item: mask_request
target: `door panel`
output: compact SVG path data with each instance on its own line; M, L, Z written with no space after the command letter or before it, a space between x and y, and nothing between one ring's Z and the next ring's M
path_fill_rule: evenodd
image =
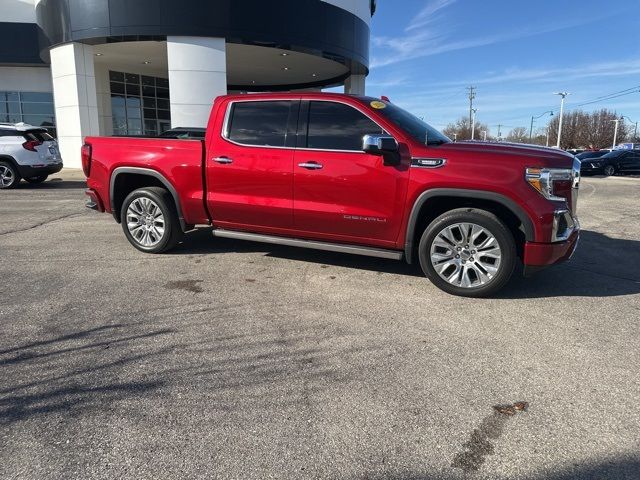
M208 151L206 174L207 178L207 202L214 224L223 223L228 227L233 224L243 228L252 227L291 228L293 224L293 166L294 150L288 146L292 140L288 138L297 123L299 101L245 101L232 104L224 125L218 118L218 132L226 126L225 139L216 134Z
M382 157L369 154L304 150L298 150L295 155L294 168L294 221L296 229L316 233L354 237L365 244L390 246L396 241L401 225L404 198L407 186L408 172L407 168L384 166ZM299 164L315 164L322 165L321 169L304 168Z
M355 242L379 246L394 246L401 226L404 196L407 188L408 170L406 166L384 166L382 156L365 154L362 150L362 139L365 134L384 134L384 130L362 112L349 105L335 102L312 101L303 103L301 109L301 133L294 161L294 226L298 230L326 236L346 237Z

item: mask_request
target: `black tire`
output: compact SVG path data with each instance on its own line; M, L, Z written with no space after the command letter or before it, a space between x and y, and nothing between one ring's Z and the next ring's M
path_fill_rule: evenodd
M124 201L122 206L120 215L122 227L126 237L133 246L142 252L156 254L162 253L174 248L181 239L183 235L177 213L173 198L169 192L163 188L159 187L146 187L134 191L127 196ZM156 204L162 214L164 221L164 231L159 240L152 245L145 245L135 237L129 229L127 213L130 205L140 199L147 199ZM140 203L136 203L133 207L138 207ZM141 224L140 229L146 226Z
M31 184L38 184L42 183L46 181L48 177L48 175L41 175L39 176L32 177L28 178L25 178L26 181Z
M603 174L606 176L614 176L616 172L616 169L614 165L606 165L603 169Z
M15 166L9 161L4 160L0 160L0 189L12 189L17 187L20 182L21 177Z
M476 298L490 296L504 287L511 277L517 262L517 252L514 237L506 225L496 216L490 212L484 210L469 208L462 208L446 212L434 220L425 230L419 243L419 258L422 269L425 274L438 288L453 295ZM473 250L473 243L468 242L469 235L457 241L469 244L467 249L463 244L461 252L453 251L458 249L457 243L452 243L451 252L444 255L459 255L447 262L452 266L442 272L446 274L452 267L455 272L459 272L460 262L471 268L461 270L462 274L455 273L449 277L454 279L458 276L461 280L464 274L471 279L469 286L464 286L452 284L440 275L436 270L431 260L431 252L434 241L445 228L451 227L461 235L462 229L455 226L463 223L474 224L480 227L494 237L500 249L501 256L495 273L491 274L484 268L480 258L491 261L481 254L482 248L477 251ZM476 271L481 271L491 278L483 284ZM482 241L485 237L476 238L476 242L482 245ZM463 261L461 256L469 256L467 260ZM450 262L458 262L457 266ZM434 246L437 251L440 247ZM440 264L446 263L444 259ZM476 255L475 259L472 254Z

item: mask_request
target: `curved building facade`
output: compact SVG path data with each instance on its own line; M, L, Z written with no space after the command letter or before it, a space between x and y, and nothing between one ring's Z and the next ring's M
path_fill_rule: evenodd
M375 10L375 1L368 0L12 0L11 12L0 11L0 61L0 121L36 121L40 119L24 114L34 109L22 101L22 93L51 93L50 107L39 109L49 117L41 123L55 129L66 166L78 166L82 137L89 135L155 135L171 127L200 127L206 124L211 103L216 96L229 92L286 91L343 85L348 93L364 93L369 57L370 20ZM21 39L23 49L8 49L4 36ZM26 92L21 77L40 82L29 88L35 92ZM13 105L17 93L20 105Z

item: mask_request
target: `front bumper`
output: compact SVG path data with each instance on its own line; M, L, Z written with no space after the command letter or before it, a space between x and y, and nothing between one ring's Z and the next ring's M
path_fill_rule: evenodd
M45 175L49 175L57 173L62 170L63 166L62 162L59 163L49 164L38 166L33 166L17 165L18 172L22 178L30 178Z
M580 232L577 228L566 241L554 243L547 243L525 242L523 262L525 267L525 276L546 267L563 262L571 258L579 242Z

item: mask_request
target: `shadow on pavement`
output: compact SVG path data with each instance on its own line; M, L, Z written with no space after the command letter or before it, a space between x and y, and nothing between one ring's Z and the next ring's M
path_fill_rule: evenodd
M524 278L517 268L510 283L496 297L505 299L558 297L556 296L576 296L599 297L630 295L640 293L640 240L615 239L593 231L583 230L578 248L573 258L568 262L548 268L529 278ZM423 277L422 271L418 265L409 265L404 262L299 248L212 237L209 229L193 232L186 236L184 242L172 253L185 255L192 254L211 254L229 252L247 253L252 252L262 252L271 257L400 275Z
M19 345L5 345L0 352L0 428L38 418L56 418L61 415L70 420L107 414L122 405L136 415L147 415L156 408L162 410L167 404L182 404L180 398L203 405L194 408L209 412L228 411L278 410L289 405L304 405L316 393L352 378L358 370L349 360L360 356L368 347L339 346L315 341L326 333L321 325L306 329L275 328L266 332L226 335L219 329L228 317L235 320L238 312L228 315L218 307L206 303L181 307L182 316L177 323L174 309L132 312L130 322L74 331L65 326L66 316L59 316L64 322L57 325L58 335ZM184 329L205 332L201 325L210 326L213 321L219 326L196 337L184 335ZM279 318L281 306L269 314L269 306L261 306L262 317ZM180 330L166 327L180 324Z
M575 464L574 468L556 471L550 471L537 475L525 475L507 476L498 478L512 478L520 480L637 480L640 469L640 459L618 459L614 460L595 462L588 465ZM366 473L356 476L352 480L450 480L472 478L494 478L490 472L481 470L479 472L470 474L462 473L449 475L445 473L426 473L402 472Z
M15 189L18 190L56 190L79 189L84 190L86 187L86 181L70 180L65 180L58 178L53 178L55 179L48 180L40 184L31 184L25 181L20 182Z

